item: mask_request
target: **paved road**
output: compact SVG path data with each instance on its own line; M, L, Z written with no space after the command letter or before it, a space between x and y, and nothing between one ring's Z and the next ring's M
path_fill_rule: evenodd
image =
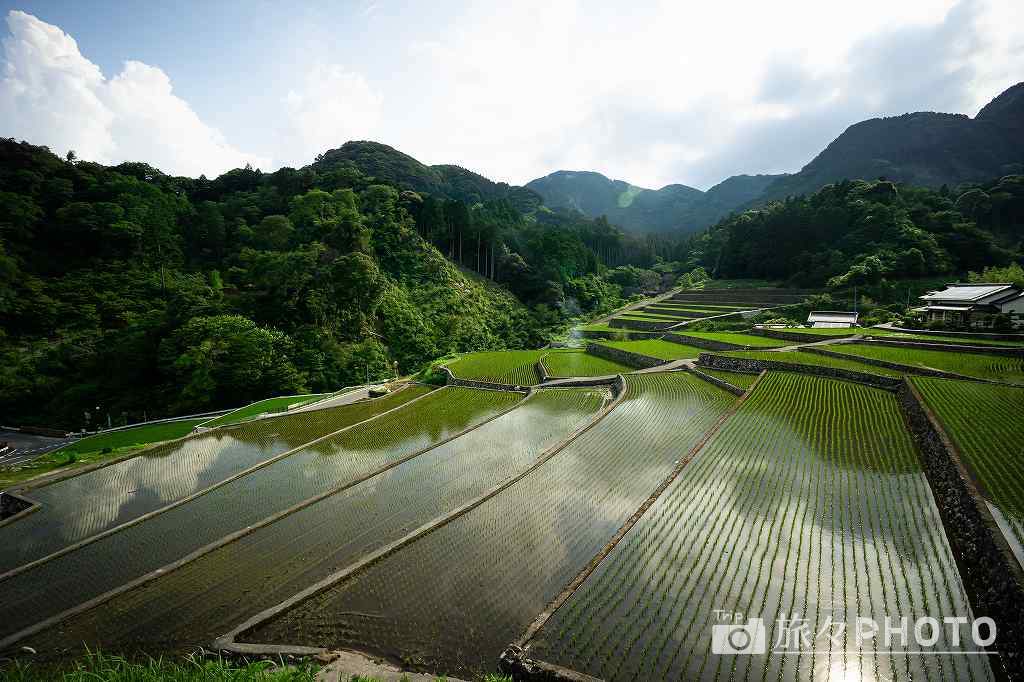
M0 467L6 467L26 463L45 453L53 450L70 442L75 439L57 438L0 430L0 442L6 442L11 445L11 449L0 454Z

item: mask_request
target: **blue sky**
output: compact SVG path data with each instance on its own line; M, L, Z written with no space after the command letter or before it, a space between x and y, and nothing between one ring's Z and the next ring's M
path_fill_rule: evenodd
M732 0L704 3L519 2L515 3L413 2L99 2L1 2L0 133L107 163L140 158L172 173L214 175L248 161L266 170L308 163L316 153L354 139L377 139L431 163L458 163L498 180L522 183L558 169L595 170L648 187L677 182L705 188L734 173L796 171L848 125L868 117L924 109L972 114L1024 74L1024 9L1014 0L867 0L857 3L824 3L808 0L753 4Z

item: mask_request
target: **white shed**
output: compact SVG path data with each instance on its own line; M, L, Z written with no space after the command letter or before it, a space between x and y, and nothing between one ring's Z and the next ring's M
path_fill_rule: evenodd
M814 311L809 314L807 323L814 328L847 328L856 326L858 318L858 313L854 312L830 311Z

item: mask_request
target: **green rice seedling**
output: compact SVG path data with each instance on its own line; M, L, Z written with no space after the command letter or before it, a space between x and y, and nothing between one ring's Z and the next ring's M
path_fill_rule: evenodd
M668 361L692 358L697 358L703 349L658 339L649 340L619 341L603 341L599 344Z
M1020 418L1024 405L1024 387L1004 386L926 377L915 377L911 380L959 450L966 465L981 484L982 491L1003 517L1010 545L1024 563L1024 450L1024 419Z
M934 369L971 377L1015 384L1024 384L1024 357L1012 357L979 353L965 353L953 351L936 350L855 343L838 345L829 349L850 357L863 357L915 367Z
M454 375L459 378L525 386L536 384L540 381L534 366L547 351L516 350L518 351L495 351L471 353L462 356L446 365Z
M768 643L780 633L777 617L797 613L818 627L833 615L850 622L854 616L915 618L933 613L969 613L969 606L928 485L894 394L859 384L791 373L770 372L568 601L556 611L533 641L534 657L608 680L692 679L798 680L818 677L843 665L850 642L829 654L828 642L817 642L819 652L788 656L752 655L733 658L711 655L710 640L715 608L765 619ZM886 679L981 680L993 678L984 656L916 657L897 642L874 656L857 656L869 664L864 674ZM951 637L946 633L940 646L951 647ZM962 642L953 648L972 649Z

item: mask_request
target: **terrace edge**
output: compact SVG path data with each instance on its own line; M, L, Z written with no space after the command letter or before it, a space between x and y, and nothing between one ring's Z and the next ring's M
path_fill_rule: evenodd
M958 449L910 379L905 377L898 392L898 399L909 429L918 446L922 466L931 489L975 616L990 616L996 623L1000 642L1024 642L1024 572L999 528L962 458ZM1024 651L998 651L998 658L1010 680L1024 680Z

